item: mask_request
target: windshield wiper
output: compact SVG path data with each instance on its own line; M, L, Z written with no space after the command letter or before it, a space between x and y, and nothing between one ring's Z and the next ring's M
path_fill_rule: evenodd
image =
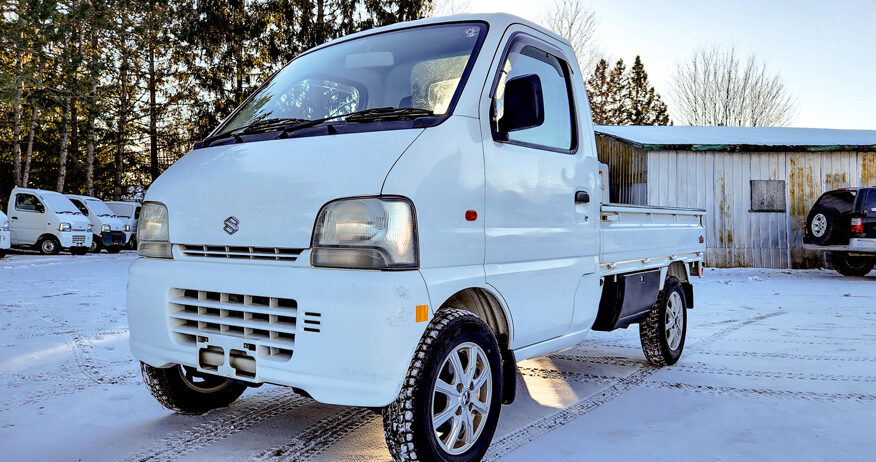
M55 213L64 214L81 214L80 212L66 211L60 211Z
M312 120L298 120L286 126L278 137L278 139L284 138L290 133L299 130L316 126L325 122L332 120L344 118L348 122L368 122L388 120L402 120L421 117L434 116L434 111L416 108L379 107Z
M115 217L115 215L109 214L101 214L97 216L101 217Z
M203 146L208 147L214 141L225 138L234 137L236 142L241 142L242 140L239 135L244 134L250 134L269 131L284 128L290 123L301 122L306 122L306 119L290 118L268 118L259 120L239 128L222 133L206 138L203 142Z

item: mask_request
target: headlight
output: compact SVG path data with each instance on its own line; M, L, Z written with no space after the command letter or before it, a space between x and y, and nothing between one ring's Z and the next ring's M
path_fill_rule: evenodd
M101 226L101 233L103 233L110 232L111 230L110 225L106 224L105 224Z
M87 232L91 233L92 231L93 233L93 226L92 224L88 224L87 228Z
M318 267L352 268L359 269L405 269L418 267L418 248L416 226L412 205L407 199L396 197L364 198L343 199L331 202L324 206L317 217L312 246L312 265Z
M71 231L71 227L72 228L70 223L63 222L59 224L58 231L63 232L67 232Z
M130 225L125 225L124 227L124 231L126 232L130 232L131 230L131 229Z
M157 202L146 202L142 208L141 213L137 236L138 248L138 254L142 256L161 258L172 258L168 227L168 213L165 205Z
M6 220L1 224L0 225L0 230L5 231L9 231L9 222L10 221Z

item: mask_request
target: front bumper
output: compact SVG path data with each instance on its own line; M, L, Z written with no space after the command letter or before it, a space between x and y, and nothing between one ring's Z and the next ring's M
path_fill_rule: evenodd
M99 236L103 245L106 247L113 246L122 246L127 243L125 233L122 231L111 231L102 233Z
M11 245L11 241L10 232L8 231L0 231L0 249L9 249Z
M61 244L61 247L67 249L73 247L90 247L93 238L90 232L84 231L72 231L70 232L61 232L58 237Z
M374 407L385 406L396 398L416 347L427 323L415 321L416 306L430 304L425 283L418 271L389 272L323 269L300 266L139 258L130 266L127 290L127 307L130 326L130 347L135 358L156 367L183 364L210 373L256 383L264 382L300 388L322 403ZM244 320L251 318L260 325L268 326L254 314L220 309L229 306L207 300L218 293L223 301L241 294L250 303L268 297L274 306L278 299L296 302L295 314L271 318L294 330L294 339L277 339L292 343L291 358L272 357L269 346L279 342L247 338L252 328L240 333L235 326L251 326ZM253 376L242 375L232 364L231 350L245 353L255 361ZM205 353L221 348L219 368L203 368ZM173 330L198 329L201 335L183 336ZM194 297L196 301L178 304L180 297ZM170 314L190 317L193 321L181 321ZM203 322L204 316L213 316L214 322ZM262 309L265 318L273 311ZM299 260L308 261L306 251Z

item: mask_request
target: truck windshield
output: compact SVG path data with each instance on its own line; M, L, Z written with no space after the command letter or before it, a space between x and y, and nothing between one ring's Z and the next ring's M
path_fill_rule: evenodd
M80 212L68 198L59 194L42 194L42 199L45 203L48 209L56 213L65 213L80 214Z
M132 215L133 205L118 203L105 203L113 212L117 216L125 218L130 218Z
M115 216L112 210L103 202L97 199L88 199L86 200L89 210L90 210L97 215L103 217L111 216Z
M278 73L239 108L214 136L218 136L246 127L274 120L281 121L312 120L335 117L374 108L405 108L420 109L441 115L451 111L454 98L466 77L469 64L476 56L487 27L480 23L454 23L407 29L372 35L339 43L298 57Z

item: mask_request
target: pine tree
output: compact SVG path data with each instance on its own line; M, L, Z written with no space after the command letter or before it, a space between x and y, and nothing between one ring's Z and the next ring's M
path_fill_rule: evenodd
M669 118L666 106L649 82L647 74L641 61L640 56L636 56L634 64L630 71L627 88L628 112L626 122L632 125L669 125Z
M607 100L606 111L607 119L613 124L627 124L629 109L629 104L627 90L629 81L625 66L623 59L619 59L615 65L610 71L607 83Z
M597 63L591 76L586 82L586 86L589 98L593 122L600 125L610 124L611 122L608 117L608 102L609 98L608 85L608 62L604 59L600 59Z

